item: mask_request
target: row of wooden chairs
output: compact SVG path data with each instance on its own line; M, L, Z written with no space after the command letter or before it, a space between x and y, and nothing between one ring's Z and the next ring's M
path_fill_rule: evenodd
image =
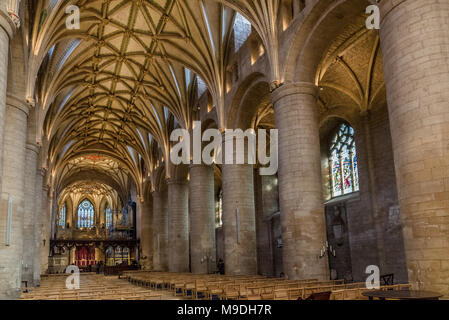
M368 289L364 288L353 288L351 289L344 289L336 290L332 291L332 293L330 299L333 300L368 300L368 297L364 297L362 293L368 291ZM396 284L398 285L393 285L381 286L380 290L411 290L411 285L409 284Z
M59 276L47 276L41 280L41 286L29 292L22 295L22 299L27 300L161 300L164 295L149 289L136 287L125 281L101 275L81 275L80 282L80 289L74 290L70 290L66 288L66 284L67 274L65 277Z
M215 299L226 300L288 300L304 299L315 293L342 289L351 288L360 284L345 285L343 280L336 280L320 282L316 279L290 280L275 278L268 278L261 276L234 276L212 275L196 275L185 273L180 274L155 272L144 272L126 272L121 277L126 279L132 284L157 290L166 290L176 297L181 297L185 299L204 299L211 300Z
M260 276L234 276L212 275L195 275L187 273L180 273L146 272L141 271L124 273L122 277L135 285L156 290L165 290L175 297L180 297L184 299L202 299L211 300L215 299L226 300L291 300L306 299L324 293L329 293L330 299L337 300L355 300L368 299L361 294L367 290L365 282L345 284L343 280L337 280L320 282L316 279L290 280L275 278L267 278ZM407 284L382 286L382 290L405 290L411 287Z

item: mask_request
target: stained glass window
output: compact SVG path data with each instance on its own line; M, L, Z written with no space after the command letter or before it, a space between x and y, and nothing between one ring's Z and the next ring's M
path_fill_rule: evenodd
M332 197L337 197L359 191L358 160L354 138L354 131L352 127L346 124L342 124L339 128L338 132L332 137L330 150L329 163L331 179L331 189Z
M108 229L112 227L112 211L110 207L108 206L110 205L106 205L105 211L106 221L106 228Z
M60 208L58 220L58 224L59 226L64 228L66 224L66 205L64 202L64 205Z
M95 212L93 204L87 199L86 198L78 207L78 228L93 228L94 226L94 216Z

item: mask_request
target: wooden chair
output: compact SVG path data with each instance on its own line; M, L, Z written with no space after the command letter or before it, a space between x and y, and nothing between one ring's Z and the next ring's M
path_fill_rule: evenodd
M221 288L219 284L215 284L213 285L208 286L207 292L207 296L208 300L213 300L215 296L216 298L222 300L223 288Z
M358 300L359 296L359 288L354 288L356 289L348 289L344 290L344 300Z
M369 300L369 297L363 295L363 292L365 292L368 290L365 288L359 288L358 291L358 300Z
M344 300L344 291L346 290L342 289L344 290L338 290L332 291L331 297L330 300Z
M240 296L240 285L230 284L225 286L223 294L223 300L238 300Z
M193 282L187 282L184 284L183 293L183 297L186 298L192 298L192 300L194 296L194 292L196 284L194 280Z
M298 288L296 289L290 289L288 290L289 300L298 300L298 298L302 298L304 295L304 288Z
M274 294L275 286L269 285L270 286L265 286L261 287L260 294L263 300L274 300Z
M195 284L194 293L194 295L195 299L199 300L200 299L205 299L207 296L207 290L206 281L202 280L197 280Z
M274 292L274 300L289 300L288 290L286 289L276 289Z

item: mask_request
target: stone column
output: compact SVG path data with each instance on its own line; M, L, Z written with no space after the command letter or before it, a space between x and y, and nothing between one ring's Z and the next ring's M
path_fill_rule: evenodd
M190 203L190 241L191 263L192 273L205 274L212 272L216 269L215 223L214 196L214 172L212 166L200 165L192 165L190 168L190 181L189 185Z
M189 228L188 205L188 185L187 181L181 181L170 179L168 182L168 206L169 228L168 238L169 248L169 272L189 272Z
M362 114L362 123L364 136L363 145L366 153L367 165L369 180L369 190L372 212L372 216L376 237L376 241L379 265L381 274L387 274L392 272L385 272L386 266L386 260L384 240L384 227L378 204L378 188L376 178L373 142L370 125L370 112Z
M41 238L42 242L41 243L42 247L41 252L41 274L45 274L48 270L48 259L50 252L50 242L51 226L50 228L51 218L52 196L50 193L49 195L50 189L48 186L44 186L42 190L42 215L41 234Z
M51 209L49 215L50 213L50 239L52 240L56 238L56 234L57 226L56 227L58 212L58 205L57 200L58 200L53 191L51 194L52 203L51 201L50 207Z
M23 257L23 241L24 237L23 233L24 219L25 165L28 108L25 102L14 96L8 95L5 117L7 120L4 127L3 161L3 175L2 196L0 226L0 230L4 230L10 235L10 239L9 243L4 242L7 237L2 237L0 251L0 298L17 298L21 293L21 288ZM8 209L10 207L10 215Z
M398 190L409 279L410 283L416 288L436 291L449 295L449 196L449 49L449 1L433 0L395 0L384 0L380 3L382 20L380 34L383 55L388 104Z
M229 275L248 275L257 274L257 255L256 232L254 192L254 184L253 165L249 164L227 164L223 161L222 170L223 214L224 254L225 273ZM224 135L223 140L223 160L227 157L233 159L233 163L236 163L235 149L239 138L231 136ZM229 139L234 139L234 147L230 151L226 147L226 141ZM224 155L229 152L233 152L232 156ZM244 163L248 163L246 159Z
M225 260L225 273L229 275L250 275L257 274L257 256L256 233L254 196L253 169L251 165L228 165L224 164L222 168L223 211L223 224Z
M8 69L9 41L13 38L13 34L15 30L15 27L10 17L6 11L6 7L4 3L0 7L0 168L4 167L3 166L3 158L2 149L4 137L3 133L4 127L6 104L7 81ZM0 174L0 192L2 188L2 177Z
M24 170L25 170L25 185L24 222L23 235L24 239L23 246L23 261L24 259L23 280L27 280L29 285L33 285L34 273L33 274L34 267L35 241L35 228L37 221L37 215L41 212L36 209L36 196L35 192L36 188L36 177L38 149L37 145L31 143L27 143L26 148L26 158ZM36 226L36 232L39 230Z
M166 190L162 191L156 191L152 193L153 199L153 224L154 228L153 237L154 235L153 244L153 262L155 271L168 271L168 201L167 203L168 198L167 191Z
M40 286L40 281L42 258L41 259L43 247L42 247L43 233L42 235L43 223L44 211L42 210L43 186L43 177L45 176L45 172L42 168L36 171L35 188L35 226L34 233L35 237L34 242L34 249L33 272L33 281L35 286Z
M318 114L318 108L316 103L317 89L313 84L305 83L284 84L273 92L272 99L274 105L276 126L279 130L279 187L283 250L283 261L284 273L291 279L297 279L316 278L320 280L325 280L329 278L328 262L327 257L319 260L320 250L326 241L326 230L321 181L321 169Z
M140 209L140 216L141 228L140 243L142 255L141 260L144 270L151 270L153 267L153 228L152 224L153 220L153 202L151 197L147 197L150 199L145 199L145 201L139 203Z
M257 168L254 172L254 178L256 214L257 255L258 261L258 273L263 275L272 276L280 276L275 274L274 273L274 261L272 241L272 237L271 220L273 215L279 211L278 203L277 176L263 176L259 174L259 170Z

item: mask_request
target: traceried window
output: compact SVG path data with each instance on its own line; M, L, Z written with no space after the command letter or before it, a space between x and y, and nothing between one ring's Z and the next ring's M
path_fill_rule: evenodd
M221 189L219 193L218 202L216 203L215 218L215 222L216 228L218 228L222 227L223 223L222 219L223 211L222 207L223 199L223 193Z
M62 207L61 207L59 211L58 222L58 226L64 228L66 224L66 204L64 203Z
M94 227L94 216L95 212L93 204L87 199L86 198L78 207L78 228L85 228L89 229Z
M105 211L106 221L106 228L108 229L112 227L112 211L110 207L108 206L110 205L106 205Z
M331 182L331 192L333 198L359 191L358 160L354 138L354 129L350 126L346 124L342 124L339 128L337 132L332 138L329 153L329 163Z

